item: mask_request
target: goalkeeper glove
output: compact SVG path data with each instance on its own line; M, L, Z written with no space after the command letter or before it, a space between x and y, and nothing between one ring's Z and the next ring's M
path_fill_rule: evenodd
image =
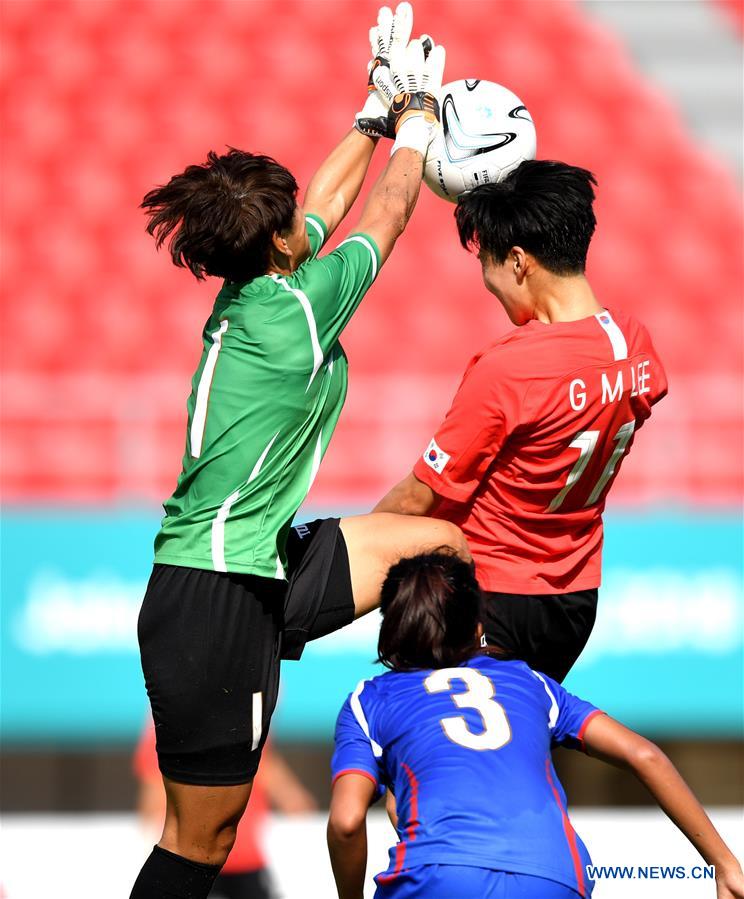
M398 92L395 96L388 112L388 132L396 136L391 154L403 147L414 149L426 156L427 150L440 119L440 111L437 96L441 88L446 54L443 46L433 46L426 55L422 39L411 41L406 49L395 47L391 53L390 68L393 81Z
M390 55L394 47L405 48L410 38L412 28L413 12L410 3L401 1L394 14L387 5L379 10L377 25L370 29L369 35L372 59L368 66L368 98L363 108L355 117L355 127L362 133L372 137L389 136L387 118L388 109L396 92L390 72L389 63Z

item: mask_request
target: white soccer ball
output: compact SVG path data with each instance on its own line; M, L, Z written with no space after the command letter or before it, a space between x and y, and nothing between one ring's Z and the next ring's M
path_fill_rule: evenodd
M531 116L522 102L516 95L502 85L479 79L463 79L444 85L439 96L441 123L428 151L423 180L436 195L453 202L462 194L482 184L501 181L523 161L536 158L536 131Z

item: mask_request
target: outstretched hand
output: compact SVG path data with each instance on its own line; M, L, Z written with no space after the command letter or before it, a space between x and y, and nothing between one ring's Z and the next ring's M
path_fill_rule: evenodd
M370 29L369 36L373 58L370 64L368 90L376 90L388 108L392 101L395 91L389 67L390 60L392 55L406 48L411 37L413 20L413 11L409 2L403 2L398 5L394 15L389 7L382 7L378 14L378 24Z
M391 52L390 68L393 81L397 91L388 113L388 132L395 135L396 141L392 152L404 146L416 150L425 156L437 125L440 119L438 96L442 83L446 55L443 46L433 46L429 37L411 41L405 49L396 47ZM426 52L424 41L430 49Z
M735 870L727 870L723 871L717 870L716 877L717 899L744 899L744 875L740 867Z
M423 35L419 38L411 41L404 47L397 45L392 48L390 59L390 73L396 92L427 92L436 96L441 88L446 55L444 47L440 45L436 46L428 35Z
M397 6L395 13L387 6L381 7L378 13L377 24L370 29L369 38L372 58L368 64L367 99L363 108L355 117L355 128L370 137L385 136L387 112L396 91L390 73L389 62L391 54L395 48L405 48L410 38L413 20L413 11L411 5L404 1Z
M409 113L418 112L424 115L432 125L439 118L437 96L442 83L445 55L444 48L435 46L428 34L409 42L413 21L413 11L409 2L401 2L393 13L389 6L379 9L377 25L370 29L369 35L372 58L368 66L368 98L363 110L355 116L355 127L366 136L395 138L398 129ZM401 98L400 94L421 95ZM430 95L425 101L424 94Z

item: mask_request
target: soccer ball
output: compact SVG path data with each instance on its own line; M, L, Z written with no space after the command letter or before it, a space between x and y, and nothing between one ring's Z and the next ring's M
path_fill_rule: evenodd
M463 79L444 85L439 96L442 123L429 147L424 174L424 182L438 196L453 202L462 194L481 184L500 181L525 160L534 159L536 151L536 132L531 116L519 98L507 88L492 82L476 79Z

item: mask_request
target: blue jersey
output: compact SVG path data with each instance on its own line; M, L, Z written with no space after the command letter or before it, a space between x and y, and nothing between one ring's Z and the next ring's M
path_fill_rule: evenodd
M360 683L344 704L337 721L332 769L334 778L353 771L391 788L397 800L399 844L390 850L390 869L375 879L384 884L403 870L428 863L473 866L544 877L563 884L588 897L592 886L583 873L591 858L568 820L565 794L552 765L551 746L580 747L587 721L600 712L592 705L573 696L552 679L531 670L523 661L500 661L480 654L456 668L388 673Z

